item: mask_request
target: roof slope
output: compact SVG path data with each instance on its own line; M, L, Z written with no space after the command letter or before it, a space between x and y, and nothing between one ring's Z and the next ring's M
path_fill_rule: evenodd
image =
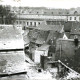
M51 30L55 31L60 32L64 26L65 25L48 25L44 23L46 22L42 22L41 24L36 27L30 27L30 26L27 28L31 28L39 30L47 31L51 31Z
M28 28L32 28L34 29L29 32L30 37L30 41L40 44L42 44L46 42L48 37L49 36L49 39L54 36L58 36L58 33L60 33L63 27L63 25L46 25L43 21L43 23L36 27L30 27ZM52 30L52 34L51 32ZM49 35L50 34L50 37Z

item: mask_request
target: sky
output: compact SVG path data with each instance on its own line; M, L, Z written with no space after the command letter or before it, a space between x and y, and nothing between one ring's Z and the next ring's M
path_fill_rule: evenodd
M76 7L80 7L80 0L19 0L19 1L18 0L16 1L16 0L0 0L0 4L2 4L2 5L11 5L11 6L48 7L48 8L63 8L63 9L76 8ZM18 1L18 2L17 1Z

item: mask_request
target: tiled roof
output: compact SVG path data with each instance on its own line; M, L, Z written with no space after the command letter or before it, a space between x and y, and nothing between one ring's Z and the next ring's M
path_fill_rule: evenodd
M50 33L50 36L54 37L54 36L58 37L58 33L60 33L61 29L62 31L63 25L47 25L43 22L42 24L36 27L30 27L28 28L33 28L32 32L29 32L30 38L30 40L36 43L41 44L45 43ZM52 36L51 34L52 31ZM50 31L50 32L49 33L49 31ZM54 34L53 35L53 33L54 33Z
M29 36L30 34L29 38L31 42L34 42L38 44L42 44L45 43L46 40L48 35L48 31L44 32L46 31L41 31L37 30L37 32L34 30L33 30L29 32Z
M61 30L64 26L62 25L48 25L43 22L42 24L36 27L36 29L47 31L51 30L60 32Z
M35 27L26 27L29 28L33 28L34 29L46 31L51 31L49 30L60 32L64 26L65 25L48 25L44 23L46 22L42 22L39 26Z

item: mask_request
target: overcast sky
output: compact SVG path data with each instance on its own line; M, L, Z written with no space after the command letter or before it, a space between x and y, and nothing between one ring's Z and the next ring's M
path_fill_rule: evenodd
M17 2L13 0L2 0L2 2L0 2L0 4L8 5L6 4L10 5L15 6L24 6L37 7L43 7L56 8L67 8L65 9L73 8L80 7L80 0L22 0L18 2Z

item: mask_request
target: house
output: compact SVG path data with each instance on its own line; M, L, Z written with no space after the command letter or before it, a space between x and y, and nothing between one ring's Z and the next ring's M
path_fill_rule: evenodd
M25 66L25 58L24 49L23 51L24 47L23 39L21 33L17 28L12 25L0 25L0 68L1 66L0 70L0 74L12 74L24 72L26 71Z
M43 44L43 45L37 48L34 53L34 62L36 63L40 63L41 59L41 55L48 56L49 45L47 44Z
M30 39L31 42L35 41L35 43L40 44L42 44L49 41L49 40L55 38L53 37L59 38L60 37L60 33L61 35L64 31L64 26L62 25L48 25L44 23L46 22L43 22L43 23L36 27L28 27L29 31L30 31L29 34L31 41ZM34 40L32 40L33 37Z
M63 36L60 35L63 34L64 30L64 26L62 25L48 25L44 23L46 22L43 23L36 27L28 27L26 28L30 31L29 32L27 36L29 36L30 44L29 45L29 49L31 57L32 60L36 62L38 62L36 61L40 62L40 56L43 55L43 54L45 50L43 50L41 49L40 51L40 47L41 47L45 46L44 47L43 49L44 49L47 45L48 47L47 51L48 49L46 57L47 56L51 55L51 57L55 59L55 54L52 54L56 52L51 52L50 48L51 47L54 48L55 51L56 41L57 39ZM39 58L36 58L37 55ZM44 45L45 43L46 45L46 46ZM49 47L48 45L49 45L51 46Z
M80 10L76 8L77 9L70 10L68 16L68 21L71 22L76 22L74 21L80 22Z

